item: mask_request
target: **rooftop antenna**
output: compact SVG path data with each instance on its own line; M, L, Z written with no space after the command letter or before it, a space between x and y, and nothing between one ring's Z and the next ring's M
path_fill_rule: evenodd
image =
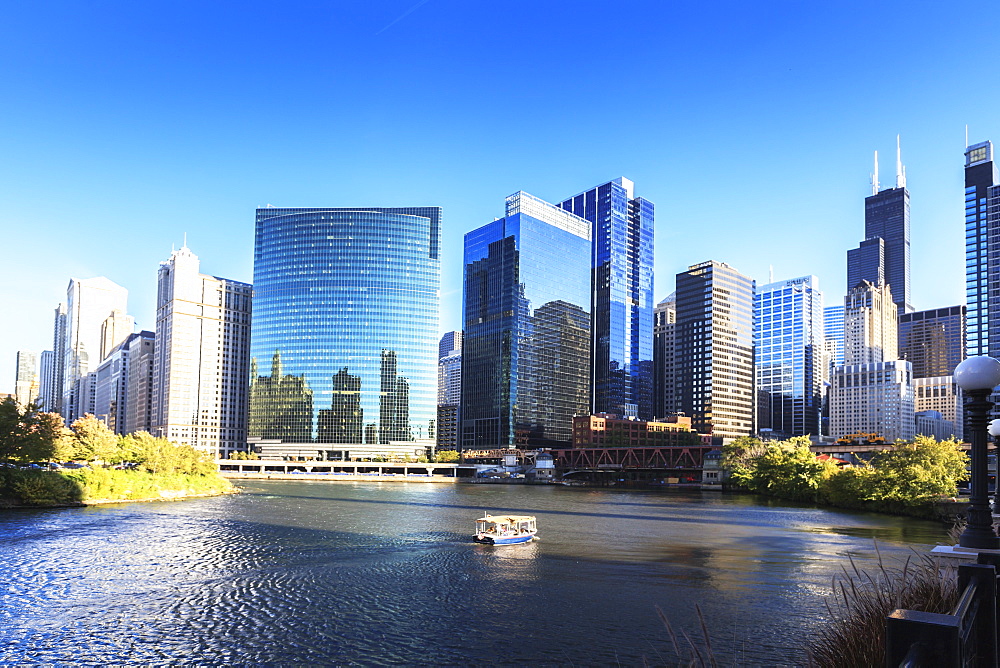
M968 137L968 124L966 124L965 127L965 146L967 147L969 146Z
M188 233L184 232L183 239L183 248L187 248L187 234Z
M774 282L773 277L773 265L769 265L769 283L773 283Z
M896 188L905 188L906 183L905 178L905 169L902 165L901 161L900 144L900 135L897 133L897 144L896 167Z
M878 155L877 150L874 153L874 170L871 176L872 195L877 195L879 190L878 173Z

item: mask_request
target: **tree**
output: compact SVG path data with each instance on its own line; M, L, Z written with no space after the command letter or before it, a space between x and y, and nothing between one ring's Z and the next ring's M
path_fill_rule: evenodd
M460 454L454 450L439 450L435 456L435 462L442 463L447 463L458 462L460 458Z
M953 496L957 494L957 483L968 478L967 466L968 457L956 440L938 441L932 437L918 435L913 442L899 442L874 457L871 463L876 472L875 485L879 498L910 503L918 503L942 496Z
M750 477L750 489L786 499L803 500L814 500L823 481L836 473L837 465L827 460L820 460L810 451L808 438L798 437L787 441L768 443L765 453L756 458L754 469Z
M720 464L728 473L730 481L737 486L746 487L750 486L756 459L766 452L766 445L758 439L746 435L735 439L722 447L723 454Z
M62 435L63 424L60 415L49 413L40 413L38 405L33 403L22 408L12 397L0 401L0 460L14 462L51 461L57 453L56 447Z
M71 428L73 435L72 439L73 454L72 458L87 461L93 461L98 460L106 462L121 461L118 438L106 425L91 414L86 414L72 423Z

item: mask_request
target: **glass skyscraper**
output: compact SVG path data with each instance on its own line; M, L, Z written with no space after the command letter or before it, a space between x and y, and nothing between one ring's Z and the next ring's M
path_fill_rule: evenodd
M896 186L879 191L877 153L874 173L872 177L872 195L865 199L865 240L857 248L848 252L848 280L847 289L851 290L864 280L876 285L889 283L899 314L913 311L910 284L910 213L909 194L906 188L905 172L901 163L897 136Z
M521 191L506 198L506 216L465 234L464 325L462 374L461 435L463 450L518 446L530 447L567 446L572 442L572 416L588 413L589 405L591 225L588 221Z
M654 417L653 396L653 241L654 207L652 202L635 196L633 182L625 178L619 178L564 200L559 206L590 222L592 227L592 338L591 342L592 396L592 411L650 420Z
M965 153L965 238L966 260L967 326L967 356L1000 355L1000 298L989 294L1000 295L1000 190L997 166L994 162L992 142L987 141L969 146Z
M824 367L823 299L816 276L807 276L758 287L754 298L756 321L756 384L760 396L757 430L769 430L776 436L787 437L819 434L823 395Z
M898 315L898 351L900 358L912 362L914 379L924 378L950 376L956 367L965 357L965 306L955 306L947 308L935 309Z
M254 275L254 309L252 325L250 407L248 437L298 443L360 443L377 444L433 437L436 416L437 366L440 273L439 242L442 211L437 207L405 208L263 208L257 210Z

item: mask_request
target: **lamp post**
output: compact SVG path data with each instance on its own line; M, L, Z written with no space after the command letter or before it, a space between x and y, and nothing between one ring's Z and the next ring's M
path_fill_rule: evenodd
M971 449L971 494L966 527L959 540L960 547L978 549L1000 549L1000 540L994 531L988 493L987 450L987 419L993 404L988 397L995 386L1000 385L1000 362L989 356L979 356L966 359L957 366L954 373L955 381L969 397L965 404Z

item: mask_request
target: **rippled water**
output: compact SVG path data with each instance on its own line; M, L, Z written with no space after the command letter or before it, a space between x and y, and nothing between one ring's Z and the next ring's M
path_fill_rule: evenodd
M293 482L248 483L242 495L179 502L35 511L0 511L0 663L169 664L490 664L609 665L667 665L674 654L654 606L660 606L677 629L701 636L694 605L704 611L716 656L728 664L801 664L803 638L824 622L822 598L829 590L830 578L851 555L864 566L874 558L873 537L884 555L905 556L947 538L939 525L908 519L762 504L756 498L705 492L635 492L530 486ZM490 547L470 543L474 520L483 510L537 514L541 541L519 546Z

